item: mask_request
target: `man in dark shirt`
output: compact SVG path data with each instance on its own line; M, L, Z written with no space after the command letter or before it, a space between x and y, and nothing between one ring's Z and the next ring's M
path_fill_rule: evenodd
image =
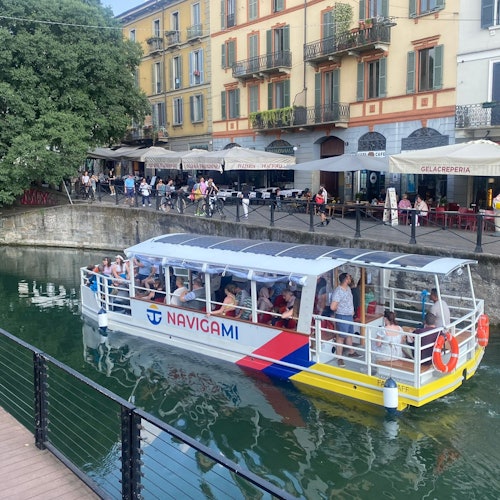
M422 335L427 332L436 328L436 316L432 313L428 312L425 317L423 328L415 329L412 335L421 335L421 346L428 346L420 350L421 352L420 358L423 365L428 365L432 363L432 357L434 344L439 334L439 330L428 335ZM407 343L411 348L415 344L413 336L407 335ZM406 353L412 358L414 358L414 352L410 349L405 349Z

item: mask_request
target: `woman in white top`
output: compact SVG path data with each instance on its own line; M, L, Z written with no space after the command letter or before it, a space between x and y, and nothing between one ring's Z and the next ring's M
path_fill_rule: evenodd
M428 217L429 209L427 203L419 196L421 195L417 195L414 206L415 210L417 210L416 215L415 222L416 220L416 225L419 226L419 217L423 217L427 218Z
M385 328L377 332L376 350L378 351L377 361L396 360L403 357L402 345L405 339L405 335L403 330L397 323L394 311L385 311L384 316L384 322Z
M182 277L178 276L176 278L176 289L173 293L171 299L171 304L177 306L182 306L184 305L182 301L180 299L181 296L188 292L187 288L184 286L184 282Z

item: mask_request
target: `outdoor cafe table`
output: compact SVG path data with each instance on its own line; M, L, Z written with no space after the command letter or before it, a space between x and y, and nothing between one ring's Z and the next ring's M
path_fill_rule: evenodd
M337 203L329 203L326 207L327 212L330 217L336 213L340 213L342 218L344 218L345 214L350 212L355 213L358 208L365 217L369 215L373 216L377 216L382 214L384 208L384 204L373 205L366 203L343 203L345 204Z

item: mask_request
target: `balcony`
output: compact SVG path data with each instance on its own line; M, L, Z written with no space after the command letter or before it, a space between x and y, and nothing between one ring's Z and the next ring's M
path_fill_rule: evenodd
M365 52L376 50L387 51L390 44L390 35L391 27L396 25L388 20L386 22L382 21L369 25L362 25L358 28L329 37L304 45L304 60L315 65L326 61L338 59L346 55L357 56Z
M292 64L292 56L291 51L278 51L244 60L238 61L233 64L233 77L241 80L245 80L255 78L263 78L274 74L287 73L290 71Z
M201 24L196 24L198 25L194 25L187 28L187 40L190 41L196 41L200 39L203 35L203 25Z
M336 127L343 128L347 128L350 115L349 104L345 103L333 103L329 105L316 106L307 108L298 106L282 108L251 113L249 118L252 129L263 131L266 130L281 130L291 128L312 128L322 125L332 124Z
M181 41L180 31L166 31L165 34L166 40L166 44L167 48L176 48L180 45Z
M484 103L464 105L457 105L455 115L455 129L476 129L489 128L493 126L500 126L500 102L484 102Z
M146 41L148 45L149 49L149 54L152 54L163 51L163 39L158 36L154 36L149 38Z

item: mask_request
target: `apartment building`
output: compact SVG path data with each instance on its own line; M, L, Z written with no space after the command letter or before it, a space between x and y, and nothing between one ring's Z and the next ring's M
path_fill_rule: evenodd
M224 0L209 4L208 0L152 1L119 15L125 34L142 44L145 52L137 80L148 95L153 106L153 115L143 131L157 131L157 139L167 136L171 149L205 148L217 150L236 145L294 155L299 162L347 153L382 155L455 143L455 119L457 99L457 58L461 7L472 2L453 0L346 0L342 3L325 0ZM353 199L356 192L364 189L369 200L389 186L395 186L398 192L428 192L434 197L446 195L449 179L445 176L403 176L366 172L356 174L309 172L262 174L247 171L245 180L254 186L292 182L299 188L317 189L320 183L325 185L329 193L344 200Z
M211 6L213 134L214 149L221 149L232 144L295 154L299 162L346 153L382 155L454 143L456 88L456 59L458 40L459 0L367 0L338 2L291 0L224 0ZM316 187L322 182L330 193L343 199L352 199L355 189L366 188L369 199L391 184L401 191L429 190L434 196L446 193L446 178L415 179L411 176L391 175L390 180L381 175L363 171L357 180L346 174L296 172L295 187Z
M457 75L456 142L486 138L492 141L500 142L500 0L467 1L460 0L459 42L457 56ZM468 178L450 178L448 185L448 195L459 200L473 201L478 206L487 207L491 206L491 199L500 188L500 179L475 177Z
M212 135L211 130L212 119L210 101L210 49L209 0L186 1L150 0L117 16L123 25L124 36L141 44L144 55L137 74L137 82L147 95L152 105L152 114L144 124L134 124L127 139L147 141L155 143L168 142L169 148L177 151L195 148L206 149L211 148Z

